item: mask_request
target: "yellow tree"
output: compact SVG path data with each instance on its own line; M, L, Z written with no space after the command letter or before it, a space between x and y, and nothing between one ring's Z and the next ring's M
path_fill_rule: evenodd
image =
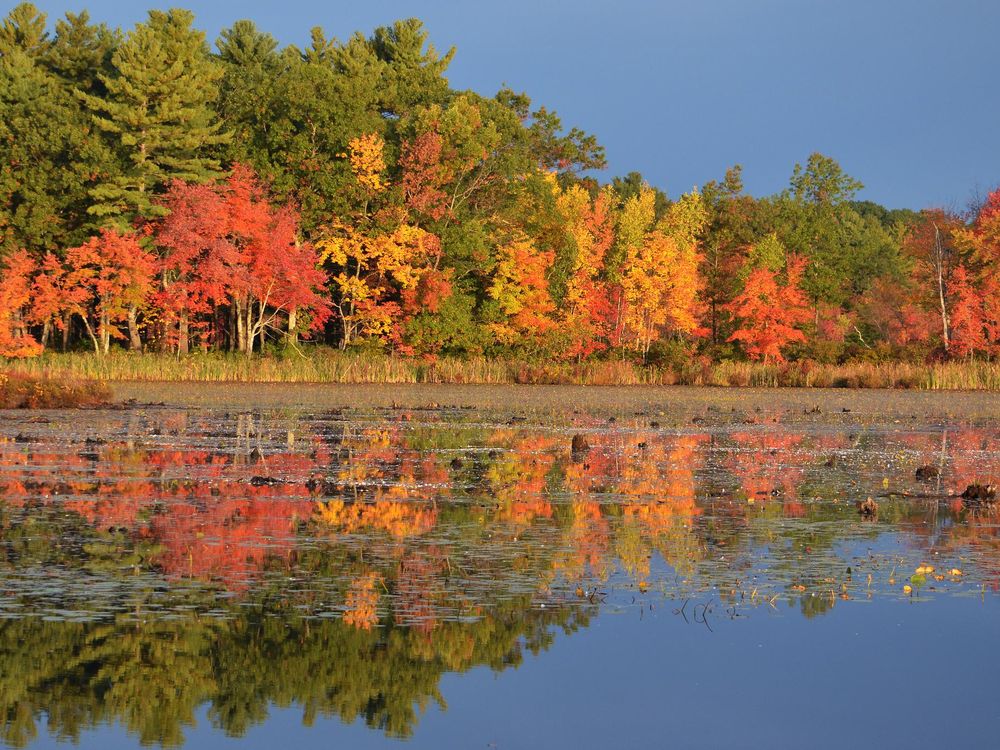
M573 185L556 196L557 209L565 224L565 230L576 251L574 263L567 284L561 319L565 331L570 338L565 355L581 358L603 348L613 326L613 306L609 287L600 277L604 269L605 257L614 239L613 197L609 188L593 199L580 185Z
M702 284L698 273L699 257L698 240L705 228L708 218L707 210L699 193L694 191L684 195L669 207L662 223L662 229L674 242L677 248L677 257L671 268L672 273L667 288L663 290L663 298L667 308L668 324L672 332L688 335L696 332L700 305L699 294Z
M622 278L622 284L625 307L624 324L634 347L646 357L652 344L663 332L688 336L697 330L699 280L697 239L707 220L706 210L699 194L693 191L671 205L663 219L653 227L653 191L644 186L639 195L627 200L618 223L619 240L625 248L625 260Z
M349 151L347 155L356 181L368 194L373 196L382 192L387 186L383 174L386 168L384 157L384 141L377 133L371 133L354 138L349 143Z
M424 270L440 254L440 244L436 235L409 224L401 224L394 231L370 235L345 222L335 222L328 229L324 237L318 244L321 260L337 269L330 277L335 290L334 306L342 322L341 348L347 348L359 335L386 336L392 332L399 315L399 305L392 298L396 293L416 287Z
M400 293L417 286L424 269L436 263L440 253L440 243L436 235L400 220L400 213L389 207L376 213L372 208L386 202L389 183L385 178L384 141L376 134L366 134L351 140L347 154L356 183L364 197L363 206L352 223L336 218L331 221L317 245L321 254L321 261L331 267L331 281L334 292L333 306L341 320L341 347L346 348L360 335L385 336L392 333L399 320L400 307L397 299Z
M488 293L499 305L507 320L491 324L490 328L501 343L510 345L523 342L538 343L556 327L554 315L555 307L548 288L547 274L554 261L554 252L540 250L535 242L522 232L518 232L496 250L498 261Z

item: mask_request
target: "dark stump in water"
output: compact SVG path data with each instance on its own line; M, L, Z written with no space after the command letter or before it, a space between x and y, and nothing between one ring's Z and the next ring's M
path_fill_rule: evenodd
M938 467L931 465L925 465L917 468L915 475L918 481L927 482L938 480L940 473Z
M857 505L859 513L863 519L870 520L876 519L878 514L878 504L873 498L869 497L864 501L858 503Z
M966 507L975 508L986 506L993 506L996 502L996 487L992 485L984 485L976 483L967 486L961 496Z

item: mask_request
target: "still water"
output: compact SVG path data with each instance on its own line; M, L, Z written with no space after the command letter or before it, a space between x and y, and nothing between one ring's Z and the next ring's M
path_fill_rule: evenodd
M948 421L783 418L767 412L677 419L651 414L550 418L458 409L227 410L206 408L134 407L119 410L0 412L0 743L12 747L324 747L475 748L993 746L1000 731L1000 509L959 497L966 485L1000 476L1000 429ZM878 514L862 516L856 504L872 497Z

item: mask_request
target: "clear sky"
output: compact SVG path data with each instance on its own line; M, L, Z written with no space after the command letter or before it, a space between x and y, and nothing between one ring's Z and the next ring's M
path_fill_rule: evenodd
M866 183L861 196L893 207L964 206L973 194L1000 183L1000 98L994 81L1000 22L1000 0L617 0L494 0L434 1L360 0L344 2L198 0L113 2L108 0L34 0L51 17L87 8L95 19L126 28L145 17L145 8L178 5L192 9L211 40L235 20L249 17L284 43L307 44L309 28L318 25L339 39L408 16L424 19L433 43L441 50L458 47L449 75L452 86L491 95L504 83L558 112L566 123L594 133L607 149L609 168L603 179L635 170L673 196L722 175L727 166L741 162L748 191L761 196L785 188L794 163L818 150L837 159L848 173Z

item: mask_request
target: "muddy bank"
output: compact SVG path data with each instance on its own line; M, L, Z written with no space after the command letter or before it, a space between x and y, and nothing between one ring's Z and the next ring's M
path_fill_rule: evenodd
M824 389L787 389L615 386L446 385L424 384L381 385L361 384L246 384L122 382L110 384L116 400L195 407L315 410L339 408L460 408L558 415L577 411L597 414L681 418L734 418L754 420L756 415L781 414L783 420L837 422L875 419L1000 423L1000 393L976 391L962 392Z

